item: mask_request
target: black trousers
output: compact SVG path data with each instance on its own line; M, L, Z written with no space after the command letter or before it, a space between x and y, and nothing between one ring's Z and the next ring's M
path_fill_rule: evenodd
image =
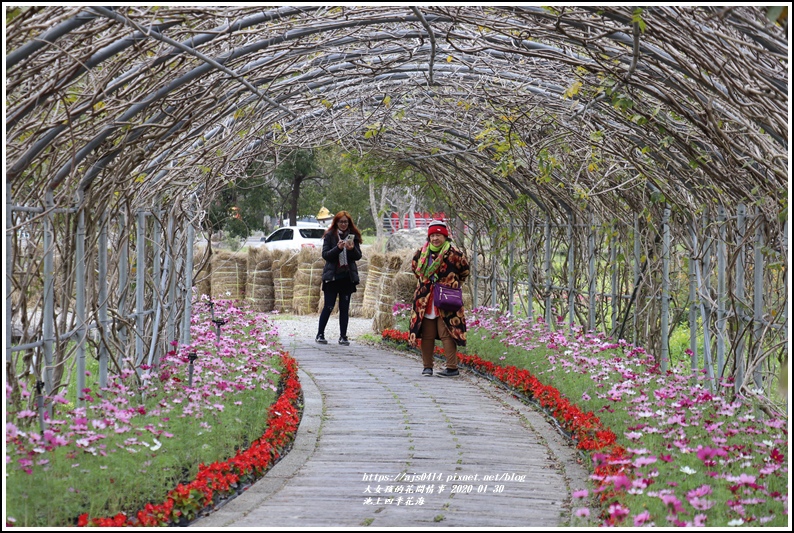
M349 310L352 292L351 287L355 290L355 288L349 281L336 281L323 283L324 305L320 315L318 330L318 334L324 334L326 326L329 320L336 303L337 295L339 298L339 318L340 336L347 337L347 331L349 320Z

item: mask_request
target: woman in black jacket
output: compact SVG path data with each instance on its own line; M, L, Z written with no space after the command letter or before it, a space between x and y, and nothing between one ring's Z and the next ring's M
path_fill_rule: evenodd
M315 341L321 344L327 344L324 333L327 324L336 302L339 295L339 317L340 331L339 344L349 345L347 332L351 294L356 291L356 286L360 281L358 270L356 263L362 256L361 249L362 237L360 231L356 227L349 213L345 211L341 211L334 216L331 224L324 234L322 256L326 262L322 275L322 289L324 293L324 306L320 315L318 331Z

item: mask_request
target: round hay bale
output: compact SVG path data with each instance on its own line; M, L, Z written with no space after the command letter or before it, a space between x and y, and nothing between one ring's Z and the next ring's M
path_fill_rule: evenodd
M211 261L211 297L214 299L244 299L247 274L247 254L243 253L234 253L222 250L213 255Z
M380 290L380 282L386 259L386 255L375 253L371 257L368 268L367 282L363 297L361 308L361 317L370 318L374 316Z
M427 241L427 227L420 227L422 228L402 229L397 231L389 237L385 247L386 252L390 253L407 250L415 251L417 248L421 248Z
M202 295L211 296L211 261L205 255L208 251L206 246L195 246L193 250L194 258L193 257L194 264L193 281L196 288L198 298Z
M295 313L299 315L314 314L317 308L321 298L322 273L325 263L318 248L301 248L297 258L298 264L294 282L292 306Z
M412 304L415 291L418 281L411 268L413 255L409 253L404 256L400 269L395 275L394 284L394 301L406 304Z
M464 305L464 309L468 310L472 310L473 300L473 293L470 285L468 279L462 286L463 299Z
M356 263L358 268L360 282L355 293L352 294L351 298L349 315L355 317L364 317L363 308L364 297L368 278L369 262L367 259L363 258ZM322 307L323 303L320 303L320 308Z
M380 288L372 324L373 331L380 333L385 329L393 327L395 323L395 319L393 313L395 289L394 281L397 274L400 270L404 259L402 254L387 254L384 263L384 268L379 281Z
M293 309L294 278L296 274L298 265L298 252L291 250L284 250L277 254L274 252L273 267L274 301L274 310L283 313L291 313Z
M267 248L251 246L248 250L248 268L246 286L246 297L251 303L254 309L263 312L269 312L273 310L274 306L274 292L272 263L273 263L272 253Z

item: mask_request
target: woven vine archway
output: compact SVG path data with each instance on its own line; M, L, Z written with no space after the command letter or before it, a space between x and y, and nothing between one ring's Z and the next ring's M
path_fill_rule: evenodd
M493 230L513 221L520 237L509 239L527 261L528 298L535 298L548 316L556 298L576 317L577 295L600 293L586 264L607 265L640 250L615 276L614 297L643 286L643 319L654 324L636 339L665 344L665 318L651 318L671 300L670 266L694 285L686 302L672 302L680 310L699 306L704 334L713 326L731 351L721 372L769 391L771 362L787 352L788 39L786 18L759 7L487 7L455 6L317 7L31 6L6 9L6 172L7 314L19 322L16 333L7 333L7 365L12 383L33 376L51 393L60 384L70 358L85 355L67 340L93 338L105 364L121 366L127 354L135 367L156 361L157 345L184 337L190 309L193 231L215 194L257 157L330 144L412 165L448 195L457 212L474 226L491 221ZM539 267L547 243L564 243L568 265ZM705 279L712 265L725 260L723 281ZM504 253L480 244L481 266ZM611 310L615 317L628 313L629 299ZM711 319L706 306L724 313Z

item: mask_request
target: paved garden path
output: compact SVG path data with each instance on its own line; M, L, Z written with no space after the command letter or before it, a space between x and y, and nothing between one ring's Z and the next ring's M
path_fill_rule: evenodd
M557 527L570 525L572 510L570 492L586 486L586 473L576 460L576 452L540 414L488 381L465 371L458 378L423 377L419 353L397 351L353 341L351 346L319 345L304 337L284 340L284 345L298 361L306 406L293 449L259 482L211 514L194 522L192 527L275 528L308 527ZM437 360L436 371L444 367Z

